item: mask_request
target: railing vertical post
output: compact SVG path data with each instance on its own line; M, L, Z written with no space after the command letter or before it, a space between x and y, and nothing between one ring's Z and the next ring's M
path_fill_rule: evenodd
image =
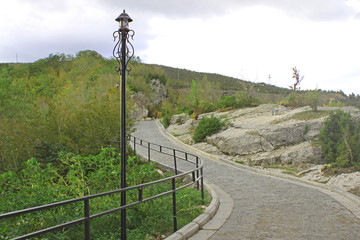
M134 141L134 146L133 149L134 147L134 152L136 152L136 137L133 137Z
M85 226L85 230L84 228L85 234L85 240L90 240L90 220L89 218L90 214L89 199L85 199L84 202L84 210Z
M177 150L173 149L174 164L175 171L175 175L177 175L178 174L177 167L176 155L176 151Z
M143 198L143 188L141 187L139 188L139 192L138 201L141 202L142 202Z
M201 189L202 201L202 205L204 205L205 204L204 199L204 188L203 173L203 168L202 166L200 170L201 178Z
M148 160L150 163L150 142L148 142Z
M200 167L199 166L199 159L197 155L196 157L196 168ZM199 177L199 170L197 170L196 173L196 179L200 178ZM199 190L199 180L197 180L197 190Z
M176 203L176 187L175 180L173 177L172 182L173 198L173 224L174 232L178 231L177 230L177 218L176 214L177 216Z

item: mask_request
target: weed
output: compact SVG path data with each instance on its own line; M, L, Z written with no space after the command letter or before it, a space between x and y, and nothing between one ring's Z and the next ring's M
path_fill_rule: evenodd
M293 167L288 166L276 165L266 165L268 166L264 166L264 168L277 169L285 170L291 172L298 173L299 171L299 170Z

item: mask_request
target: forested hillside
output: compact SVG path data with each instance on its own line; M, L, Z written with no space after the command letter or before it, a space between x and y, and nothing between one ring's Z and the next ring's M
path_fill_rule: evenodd
M18 170L23 162L31 157L35 157L42 161L47 161L51 162L59 150L68 150L82 155L93 154L102 146L109 145L110 141L117 140L119 125L119 95L116 88L117 76L113 71L115 62L104 59L101 55L91 51L78 52L77 57L62 55L51 55L47 58L28 64L0 64L0 171L10 170Z
M118 140L119 130L119 90L115 85L120 80L115 71L116 61L105 59L99 54L93 51L81 51L75 56L60 54L52 54L33 63L10 63L0 64L0 172L11 170L18 170L23 167L22 163L31 157L36 157L39 161L50 162L55 158L59 150L66 150L82 155L95 154L103 146L114 145L114 141ZM303 99L306 95L309 100L315 95L317 104L328 104L331 98L333 104L346 104L359 105L359 96L346 96L341 92L334 92L328 93L316 91L311 95L305 92L299 92L294 95L290 90L261 83L257 84L215 74L202 73L156 65L143 64L138 57L131 64L132 69L127 79L129 113L134 103L129 96L140 93L149 99L153 90L150 86L151 80L156 79L167 88L167 98L155 104L145 106L149 111L149 117L163 117L165 122L175 113L185 112L195 118L200 114L205 112L250 106L255 106L261 103L280 103L291 106L297 106L307 104ZM128 120L128 130L132 128L133 121Z

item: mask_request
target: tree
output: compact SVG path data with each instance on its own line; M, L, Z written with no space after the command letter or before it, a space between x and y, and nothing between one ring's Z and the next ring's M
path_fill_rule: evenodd
M320 131L319 139L322 151L325 156L326 160L330 163L338 163L342 166L351 166L355 163L360 161L360 153L358 149L360 148L360 124L353 119L352 119L350 114L342 111L338 110L329 114L329 118L325 121L323 126Z
M296 67L292 68L293 72L293 74L292 78L296 79L295 80L295 84L294 82L293 86L289 86L292 91L296 91L298 89L298 85L300 84L304 77L304 75L302 75L301 77L300 72Z

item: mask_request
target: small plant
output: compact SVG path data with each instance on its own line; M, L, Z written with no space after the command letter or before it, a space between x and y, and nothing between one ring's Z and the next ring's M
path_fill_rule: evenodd
M179 125L181 125L185 123L185 117L184 116L180 116L176 119L175 123Z
M166 114L163 118L161 122L163 125L165 129L169 127L171 123L171 116L168 114Z
M210 118L204 117L200 120L198 125L194 132L193 139L196 142L194 143L202 142L204 141L206 137L211 135L219 131L223 126L223 123L218 119L213 116Z
M307 124L304 126L303 135L305 136L310 130L309 126Z
M290 166L274 165L266 165L268 166L264 166L264 168L277 169L285 170L285 171L297 173L299 172L299 170Z

